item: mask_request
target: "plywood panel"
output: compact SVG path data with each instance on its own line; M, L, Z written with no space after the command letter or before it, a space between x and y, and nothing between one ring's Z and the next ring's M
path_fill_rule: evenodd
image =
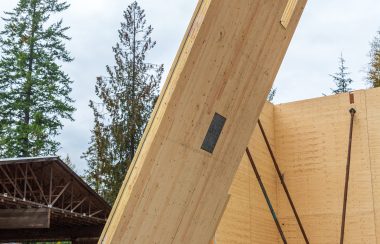
M208 243L211 239L224 210L228 197L228 191L258 118L307 0L298 1L294 14L286 31L281 25L280 20L288 1L268 0L239 0L235 1L223 0L202 0L199 4L192 22L149 124L131 168L127 176L104 231L100 241L106 243ZM200 149L215 112L227 118L220 137L212 154Z
M265 244L276 243L280 240L280 237L269 209L257 180L251 168L250 169L250 201L252 213L251 216L251 243L261 243ZM254 159L263 182L266 188L269 197L276 212L278 211L277 196L277 177L274 166L262 135L258 126L254 130L249 146ZM275 143L274 124L274 110L273 105L267 105L259 117L261 121L273 150L276 151Z
M260 116L275 152L289 189L300 215L311 243L339 243L342 212L345 174L350 116L348 110L353 106L357 111L354 124L351 171L349 186L345 239L345 243L376 243L380 233L380 218L378 214L380 208L380 88L354 92L355 104L350 104L349 94L337 95L278 105L267 104ZM281 243L278 234L263 197L246 157L243 157L240 167L230 190L231 196L235 203L228 206L216 235L217 243ZM249 144L272 201L277 200L274 205L289 243L304 243L301 233L279 181L276 177L275 171L257 127ZM248 223L248 212L252 221ZM250 233L246 228L249 223ZM249 197L249 207L246 203ZM249 188L247 182L249 177Z
M266 243L270 244L277 243L279 236L274 222L262 192L246 155L244 155L230 190L231 200L225 212L221 223L218 228L215 239L218 244L223 244L244 243L248 244L253 243ZM254 132L249 144L250 149L265 186L274 208L277 209L277 181L275 171L263 138L258 127L254 131ZM267 102L261 114L260 118L266 129L270 141L274 149L273 110L273 105Z
M311 243L338 243L340 232L348 138L350 115L348 111L352 106L357 109L354 125L351 171L349 186L345 243L375 243L375 231L370 163L368 149L367 117L365 91L355 92L355 105L349 104L349 94L321 98L275 106L275 127L277 155L284 171L285 179L292 193ZM279 210L279 217L284 225L285 231L290 243L302 242L302 237L294 218L284 193L278 188Z
M249 178L250 166L245 160L240 166L237 172L233 183L230 190L231 195L231 199L223 216L222 222L220 224L215 236L216 243L221 244L225 243L225 244L229 243L233 244L238 243L244 243L249 244L251 239L250 226L251 221L250 216L250 196L249 191L250 183Z
M366 98L367 119L368 127L369 153L370 155L372 178L373 201L374 209L376 232L377 242L380 242L380 203L380 88L373 89L367 90L365 94Z

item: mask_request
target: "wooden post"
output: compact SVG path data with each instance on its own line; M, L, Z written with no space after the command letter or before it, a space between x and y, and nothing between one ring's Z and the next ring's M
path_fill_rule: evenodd
M53 166L51 162L50 166L50 170L49 183L49 206L51 206L52 200L52 195L53 179Z

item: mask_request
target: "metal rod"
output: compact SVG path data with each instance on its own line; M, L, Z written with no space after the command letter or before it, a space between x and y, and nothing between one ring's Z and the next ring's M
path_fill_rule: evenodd
M262 181L257 168L255 164L251 154L248 148L246 148L246 152L253 169L255 173L257 179L266 201L271 212L273 218L276 224L276 226L280 235L282 239L284 244L288 244L287 243L285 236L283 232L280 224L278 220L275 212L272 205L266 190L264 185Z
M309 244L309 241L301 221L297 211L294 203L288 189L283 176L280 169L275 156L268 139L266 135L265 131L260 120L258 120L258 123L262 134L269 152L275 167L278 176L280 180L289 202L296 219L299 227L302 233L304 239L307 244Z
M345 188L344 191L343 211L342 216L341 231L340 240L340 244L344 244L344 237L346 217L347 203L348 196L349 180L350 173L351 155L352 142L353 132L354 118L356 111L355 109L351 108L349 112L350 112L351 116L350 127L349 135L348 152L346 168Z

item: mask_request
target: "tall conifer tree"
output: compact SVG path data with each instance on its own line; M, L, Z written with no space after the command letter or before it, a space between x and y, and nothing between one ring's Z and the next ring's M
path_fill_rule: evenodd
M367 80L372 87L380 87L380 30L379 30L376 37L374 39L371 43L371 50L369 55L370 57L369 70L368 68Z
M0 138L0 157L21 157L52 155L57 153L60 144L54 140L63 126L62 119L71 119L74 109L72 105L73 101L69 95L71 91L71 81L67 74L63 72L61 66L62 62L71 62L72 58L66 49L64 42L70 39L65 33L69 27L63 27L62 20L51 24L50 16L66 10L69 6L66 2L61 2L57 0L19 0L17 7L12 12L6 12L4 17L5 27L0 33Z
M341 54L341 56L339 58L339 68L338 66L339 71L337 73L330 75L333 79L336 85L336 88L332 89L333 94L337 94L350 92L352 90L350 87L350 86L353 81L349 76L348 69L345 65L345 59L343 58L343 54Z
M89 168L86 173L87 181L108 201L112 203L116 197L123 180L134 156L157 97L160 82L163 71L163 65L154 65L146 61L146 54L157 44L151 38L153 28L147 24L144 10L134 1L124 13L124 19L118 32L119 36L119 41L113 49L116 65L106 67L107 77L98 77L95 88L96 94L102 102L89 101L95 117L90 146L83 156L88 162Z

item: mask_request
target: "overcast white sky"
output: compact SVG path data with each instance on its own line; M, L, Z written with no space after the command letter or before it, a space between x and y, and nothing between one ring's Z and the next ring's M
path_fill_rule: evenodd
M329 75L337 71L338 57L342 51L354 81L353 88L358 89L366 87L364 70L368 61L369 43L380 28L380 0L309 0L308 4L282 66L275 83L278 90L274 103L281 103L320 96L324 93L329 94L333 83ZM87 163L79 157L87 148L93 121L92 112L88 106L89 100L94 98L94 91L95 77L105 74L105 65L113 63L113 54L111 48L117 40L117 30L122 19L122 12L132 0L67 0L72 6L63 14L64 24L71 27L68 33L73 39L66 46L76 60L64 66L65 71L69 74L74 81L73 91L72 95L76 102L75 122L66 121L64 129L58 139L62 144L61 155L68 153L81 174L85 168ZM198 0L139 0L140 4L146 11L148 21L154 28L153 38L157 41L157 45L149 57L151 62L164 63L167 74L178 48ZM0 16L4 16L3 12L8 11L16 6L18 0L0 0ZM0 19L0 31L3 27L3 21Z

